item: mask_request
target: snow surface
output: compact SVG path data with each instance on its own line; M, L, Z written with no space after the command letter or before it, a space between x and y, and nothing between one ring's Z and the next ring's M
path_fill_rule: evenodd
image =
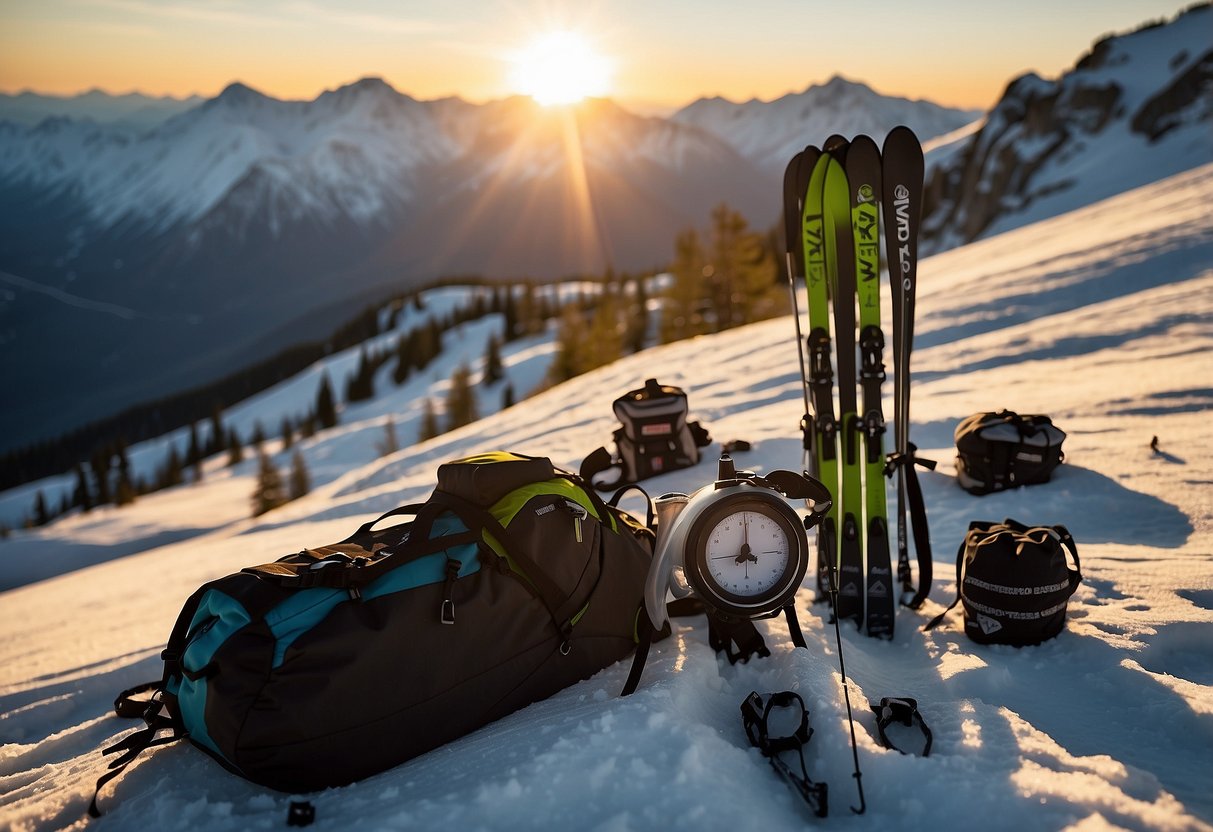
M938 578L923 612L900 611L894 642L874 641L845 628L844 647L868 813L856 818L848 732L832 628L806 588L797 599L808 650L792 649L781 621L760 623L773 655L735 668L714 657L701 618L677 621L674 637L655 646L637 694L619 699L628 661L443 748L352 786L311 795L318 829L784 830L814 825L856 829L1213 829L1213 458L1207 419L1213 400L1213 165L1206 166L1063 216L942 254L921 263L912 438L941 466L923 477ZM467 427L386 457L367 460L354 451L353 421L315 439L312 451L335 476L306 497L255 520L239 519L195 537L107 560L107 550L170 516L216 516L249 496L248 479L216 475L105 514L105 533L81 530L98 563L0 594L0 826L23 830L80 828L93 785L107 765L98 750L134 729L109 713L117 691L160 674L159 652L185 597L202 582L310 545L336 540L379 511L426 496L441 461L494 447L547 455L569 468L611 435L611 399L650 376L686 387L694 413L719 441L743 437L754 444L738 461L758 472L800 464L801 389L788 317L643 352L571 381ZM1070 602L1067 631L1035 648L981 647L964 638L956 611L945 626L924 635L918 627L954 597L953 556L969 520L1010 517L1033 523L1065 523L1078 541L1085 581ZM103 794L101 829L281 829L291 797L246 783L185 743L147 753ZM964 415L1003 407L1050 414L1067 433L1066 461L1049 484L979 499L953 482L952 430ZM811 776L831 784L831 819L817 822L745 739L737 707L748 692L799 690L811 712L815 734L806 756ZM915 696L936 740L930 759L879 748L867 701L890 695ZM72 525L64 522L0 542L0 572L21 569L14 559L55 557ZM695 489L713 477L710 460L649 482L651 492Z

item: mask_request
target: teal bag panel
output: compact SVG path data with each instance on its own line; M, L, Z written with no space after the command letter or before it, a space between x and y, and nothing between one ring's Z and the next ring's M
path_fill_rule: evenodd
M266 614L265 621L276 640L272 668L280 667L288 649L297 638L317 625L339 604L351 600L347 591L338 589L317 588L297 592ZM432 584L442 583L445 579L446 562L456 559L462 563L457 577L462 578L479 570L480 566L476 545L466 544L418 558L392 570L368 585L361 593L362 599L367 600ZM436 518L431 528L431 539L463 533L468 529L454 514L447 512Z
M176 696L182 719L192 739L221 754L217 746L207 733L205 716L207 692L207 678L203 671L211 662L217 650L234 634L250 622L250 615L241 603L227 594L212 589L203 596L191 621L181 663L182 668L190 674L203 674L193 680L185 673L170 680L167 692Z

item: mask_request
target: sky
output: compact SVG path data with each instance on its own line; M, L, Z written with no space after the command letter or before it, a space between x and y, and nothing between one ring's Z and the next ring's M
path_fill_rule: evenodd
M354 0L340 5L301 0L0 0L0 91L67 95L98 88L114 93L212 96L236 79L275 97L307 99L362 77L380 76L400 91L424 100L452 95L479 102L519 93L515 62L528 43L549 31L576 31L610 68L605 94L626 104L658 110L677 107L703 96L769 100L840 74L870 83L878 92L984 109L995 103L1009 80L1029 70L1051 78L1068 68L1100 35L1132 29L1145 21L1171 17L1191 3L1162 0L1022 0L1013 3L970 0L811 2L807 0L765 0L743 4L724 0L450 0L440 3L411 0Z

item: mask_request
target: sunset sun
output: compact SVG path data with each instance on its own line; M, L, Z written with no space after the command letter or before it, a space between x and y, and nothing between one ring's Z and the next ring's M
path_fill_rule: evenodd
M540 104L551 105L575 103L587 97L602 96L609 92L610 72L609 62L596 52L583 36L567 31L553 31L539 36L515 54L512 60L514 67L511 79L514 89L533 98Z

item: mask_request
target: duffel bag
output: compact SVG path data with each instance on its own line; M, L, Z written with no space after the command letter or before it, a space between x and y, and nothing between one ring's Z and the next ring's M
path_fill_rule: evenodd
M350 783L402 763L588 677L633 652L653 540L651 528L603 501L574 474L554 468L549 459L494 452L441 465L436 489L426 503L399 507L364 525L340 543L310 549L204 584L185 604L167 642L162 679L125 691L115 703L118 716L143 717L147 727L105 751L121 752L97 790L145 748L184 737L234 773L275 790L302 792ZM386 519L405 521L379 528Z
M1062 444L1067 435L1045 415L1022 415L1006 410L971 415L959 423L954 433L957 450L957 479L962 488L974 494L981 495L1021 486L1048 482L1055 468L1064 460Z

